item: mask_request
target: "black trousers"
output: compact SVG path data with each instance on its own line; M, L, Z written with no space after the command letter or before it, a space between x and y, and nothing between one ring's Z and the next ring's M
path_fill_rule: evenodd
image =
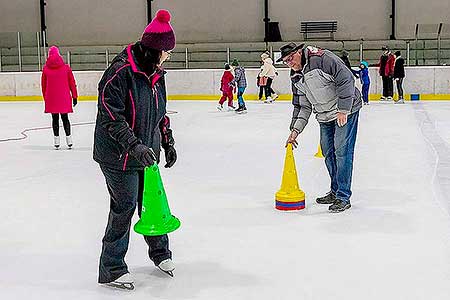
M267 100L267 97L271 97L272 93L274 93L273 89L271 87L273 80L272 78L268 78L267 81L267 83L264 90L265 90L265 96Z
M67 113L61 114L56 113L52 113L52 125L54 136L59 136L59 115L61 115L61 117L66 136L70 136L71 134L71 127L69 119Z
M404 97L404 93L402 85L403 83L403 79L405 78L399 78L396 82L397 90L399 95L399 99L403 99Z
M393 81L391 77L386 76L382 76L383 90L383 96L386 97L393 97Z
M113 169L100 165L101 170L105 178L110 197L110 210L105 234L102 241L103 243L102 252L100 258L98 283L107 283L115 280L124 274L128 273L128 269L124 259L128 249L131 223L133 215L137 205L139 217L142 209L142 194L144 186L144 171L123 171ZM169 240L167 234L159 236L144 236L144 239L148 246L148 254L150 259L157 265L162 261L171 257L171 252L169 249Z
M259 90L258 99L261 100L264 92L266 93L266 98L268 94L265 86L259 86ZM268 78L267 84L269 85L269 93L270 95L275 93L275 92L271 87L273 80L274 79ZM259 76L258 78L258 83L259 81ZM269 83L269 79L270 81L270 86Z
M259 92L258 99L261 100L262 98L265 87L263 86L259 86Z

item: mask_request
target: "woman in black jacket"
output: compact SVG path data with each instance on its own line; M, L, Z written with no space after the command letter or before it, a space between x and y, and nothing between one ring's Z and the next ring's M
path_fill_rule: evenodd
M401 56L401 52L396 50L395 55L394 76L394 80L396 81L397 91L398 91L399 99L394 103L404 103L403 82L405 75L404 63L404 59Z
M117 55L104 73L99 85L98 110L94 138L94 160L99 163L110 195L110 210L99 265L99 283L127 289L134 289L133 282L124 259L128 248L131 222L136 206L141 207L142 203L144 168L158 162L161 146L165 151L166 168L172 167L177 158L169 120L166 114L166 91L163 71L159 66L175 46L175 36L170 23L170 15L168 11L160 10L153 21L147 26L140 41L130 45ZM144 236L150 259L163 271L171 275L174 268L167 234L158 236Z

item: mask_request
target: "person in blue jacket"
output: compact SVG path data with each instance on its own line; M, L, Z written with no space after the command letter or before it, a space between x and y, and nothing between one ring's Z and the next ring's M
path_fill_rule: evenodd
M360 79L362 86L362 96L364 105L368 105L369 103L368 94L369 96L370 83L369 70L369 66L367 62L365 61L361 61L360 66L359 65L360 70L356 71L360 78Z

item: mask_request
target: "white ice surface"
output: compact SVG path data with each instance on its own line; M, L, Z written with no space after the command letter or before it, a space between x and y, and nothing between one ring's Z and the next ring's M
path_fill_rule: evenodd
M375 103L362 108L354 164L352 209L340 214L329 214L326 207L315 204L314 199L328 191L329 180L323 160L314 158L319 138L317 123L312 116L295 153L300 185L307 195L307 208L299 212L287 213L274 210L274 194L280 186L284 157L284 142L287 136L292 107L288 102L269 105L248 102L249 113L245 115L215 111L216 102L170 102L169 109L179 112L171 117L179 160L171 170L161 169L172 212L182 220L182 227L170 235L170 243L176 268L174 279L160 273L147 258L145 241L133 232L126 260L136 279L136 289L131 292L113 290L97 285L97 267L109 206L108 195L101 172L92 158L93 125L73 126L74 150L53 150L51 130L32 131L26 140L0 143L0 299L82 300L87 299L313 299L321 300L416 299L450 300L450 242L449 195L442 192L449 189L444 180L436 181L436 169L443 171L439 179L449 175L436 166L447 160L437 156L450 146L450 102L393 104ZM18 136L21 129L50 125L50 117L43 114L41 103L0 103L0 139ZM71 118L72 123L95 120L95 103L80 102ZM437 152L432 140L425 138L420 117L425 110L433 126L425 131L443 139Z

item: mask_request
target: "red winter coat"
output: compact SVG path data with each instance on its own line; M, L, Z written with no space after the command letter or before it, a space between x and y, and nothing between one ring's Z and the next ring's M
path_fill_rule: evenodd
M225 70L221 79L221 91L225 92L229 92L233 90L233 87L228 84L234 79L233 73L232 75L231 71L226 70L226 72Z
M66 64L64 62L57 47L53 46L49 50L49 55L48 57L42 73L41 82L42 92L45 103L45 113L72 113L72 98L78 98L75 80L71 68Z
M380 77L381 76L387 77L390 76L392 77L394 73L395 60L395 56L391 53L390 53L388 54L387 55L387 61L384 61L382 60L386 60L386 55L382 55L380 58L379 64L378 65L380 69L379 70Z

